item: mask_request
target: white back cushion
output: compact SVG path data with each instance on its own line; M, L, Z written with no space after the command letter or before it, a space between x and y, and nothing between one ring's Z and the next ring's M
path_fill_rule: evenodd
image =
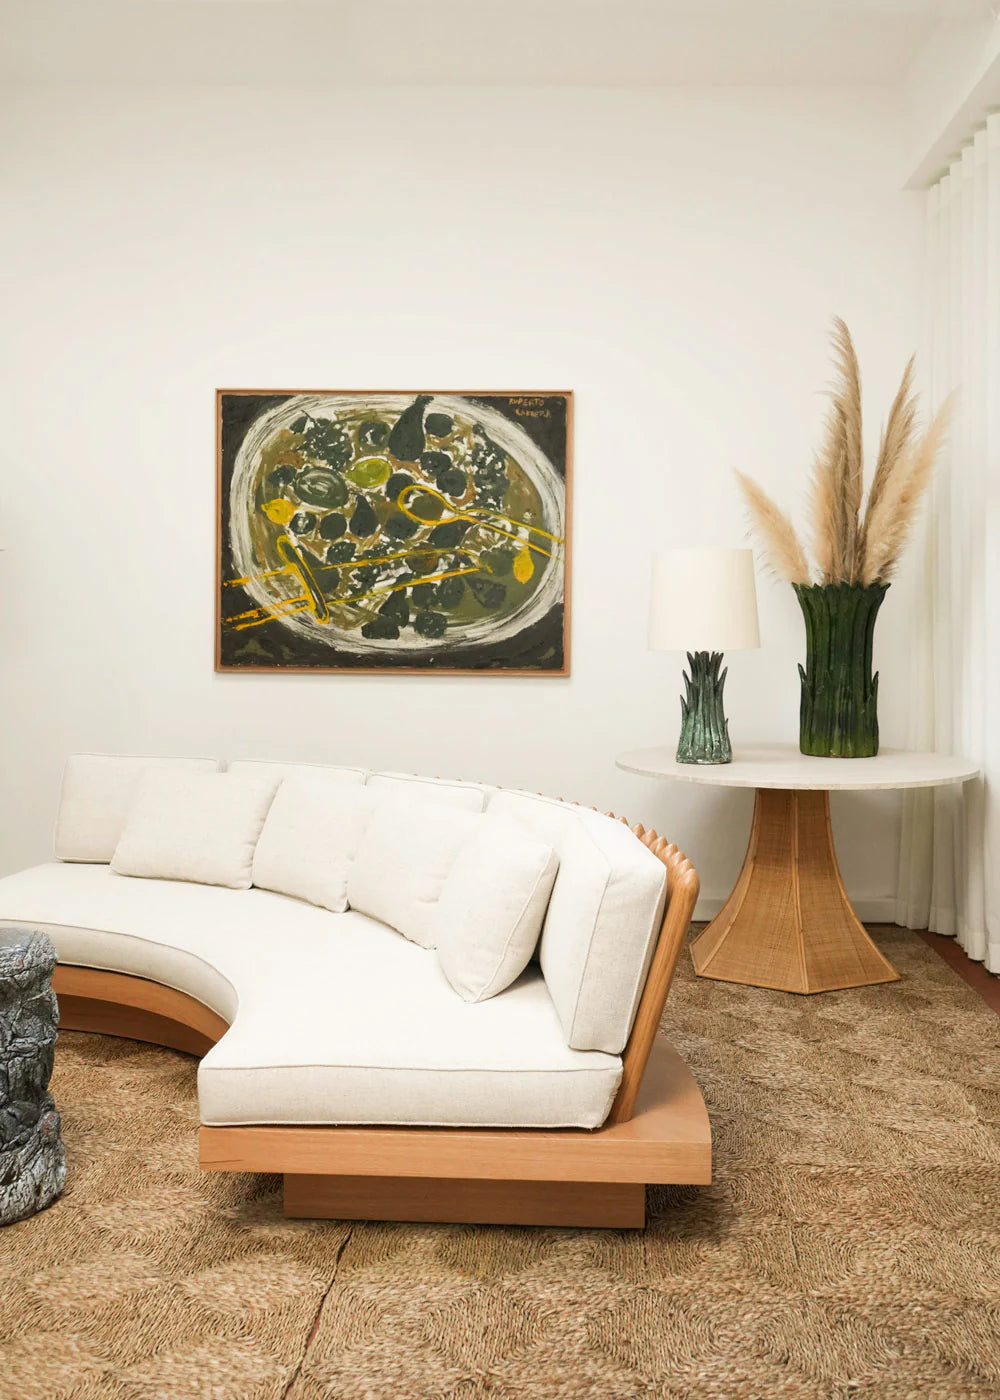
M111 862L112 871L121 875L180 880L245 889L251 886L254 849L276 789L272 781L225 773L186 772L154 768L143 774L137 783L123 831Z
M54 835L54 855L61 861L109 863L122 832L133 791L140 776L152 767L217 773L221 765L216 759L135 755L73 754L67 760L63 776L60 803Z
M511 985L528 964L537 944L559 862L553 848L533 836L525 827L501 816L487 814L461 849L444 883L437 912L437 955L448 981L465 1001L476 1002L491 998Z
M482 812L486 801L487 789L478 784L424 777L392 772L371 773L368 782L369 788L380 798L384 797L418 802L431 801L471 812Z
M361 840L359 850L348 876L348 898L351 908L382 921L425 948L435 947L437 905L446 879L462 845L472 836L482 816L430 799L404 801L398 798L385 800L377 806Z
M276 784L285 779L303 778L310 779L315 778L337 783L359 786L366 782L367 771L360 768L290 762L279 762L248 760L232 760L227 763L227 772L241 775L269 779Z
M372 811L372 799L363 786L331 782L323 778L299 777L283 781L269 810L254 853L252 874L254 886L293 896L338 913L347 910L347 878Z
M558 853L559 865L541 936L539 956L542 970L570 1047L619 1054L625 1048L662 918L666 889L666 872L662 863L622 823L593 812L526 793L500 791L491 799L489 813L520 821Z

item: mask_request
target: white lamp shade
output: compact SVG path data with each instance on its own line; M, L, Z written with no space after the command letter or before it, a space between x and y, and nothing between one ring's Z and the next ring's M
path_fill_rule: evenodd
M725 651L756 648L760 645L753 554L749 548L726 549L672 549L655 554L653 562L649 628L650 649L685 651Z

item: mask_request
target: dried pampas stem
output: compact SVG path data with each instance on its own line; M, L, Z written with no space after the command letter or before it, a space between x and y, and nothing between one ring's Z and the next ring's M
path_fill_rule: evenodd
M904 456L898 456L885 478L880 495L869 507L866 520L866 539L861 581L866 585L890 580L906 542L921 498L930 480L935 461L945 440L953 409L953 400L950 396L942 405L923 437Z
M791 583L809 584L809 569L805 553L790 519L752 479L737 470L736 475L744 496L752 526L763 547L766 561L778 577Z
M863 487L862 406L860 372L854 345L846 323L839 317L834 320L832 340L834 350L835 372L831 407L826 420L823 440L813 468L812 505L814 548L824 581L857 581L859 518Z
M870 523L897 465L912 449L916 430L917 400L912 385L915 361L912 356L905 369L882 434L875 471L868 497L864 521L859 538L859 555L862 561L866 557Z
M814 467L810 488L810 505L813 529L813 550L823 583L842 578L844 569L844 554L841 524L842 513L838 495L843 476L844 447L842 442L838 445L828 442ZM831 434L832 413L827 430Z

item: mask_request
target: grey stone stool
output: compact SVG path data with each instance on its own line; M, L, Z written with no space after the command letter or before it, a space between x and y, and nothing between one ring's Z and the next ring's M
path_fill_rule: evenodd
M50 1205L62 1191L66 1175L65 1152L60 1133L60 1118L48 1089L57 1035L58 1007L50 979L57 960L54 947L48 935L26 928L0 929L0 1226L20 1220Z

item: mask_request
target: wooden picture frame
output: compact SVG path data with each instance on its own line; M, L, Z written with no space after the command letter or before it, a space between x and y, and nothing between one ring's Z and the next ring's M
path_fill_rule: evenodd
M406 674L565 677L570 674L572 550L573 391L233 389L216 389L215 671L230 673ZM387 556L384 534L412 506L441 510L445 526L455 521L463 531L456 549L431 549L436 517L420 515L412 547ZM468 466L469 440L477 451L483 439L492 453L503 455L503 491L514 494L508 475L533 508L505 513L496 493L484 503L475 464ZM319 609L332 602L359 616L354 597L374 608L401 594L406 623L369 616L363 627L321 636ZM305 459L310 437L332 422L315 409L326 399L345 416L333 418L333 433L346 421L351 459L343 468ZM416 410L421 399L419 428L428 449L412 459L394 456L388 420L402 418L401 400ZM266 479L263 465L252 467L251 434L268 433L267 452L279 434L304 439ZM340 475L348 480L350 525L337 508L312 507L296 494L299 483L326 489ZM444 459L457 443L467 480L464 496L446 498L443 491L456 477L428 476L425 458ZM416 604L451 576L465 612L485 615L456 619L435 602ZM373 550L352 534L361 499L374 502L379 517ZM359 460L361 432L385 431L388 439ZM393 522L382 519L397 477L414 477L397 495ZM424 428L433 419L451 421L453 432L437 439ZM508 612L494 627L486 606L499 595ZM324 559L315 552L332 533L331 524L343 531ZM337 596L321 592L316 574L337 579ZM507 576L490 577L482 560L497 557ZM243 499L238 530L233 529L233 499ZM312 527L304 546L290 525ZM255 633L249 644L233 643L236 631ZM426 589L414 570L431 566ZM530 444L518 458L507 444ZM282 588L284 596L262 596L270 588ZM281 493L265 500L277 478ZM374 466L373 486L362 475ZM509 608L510 594L525 596ZM357 425L362 410L371 417Z

